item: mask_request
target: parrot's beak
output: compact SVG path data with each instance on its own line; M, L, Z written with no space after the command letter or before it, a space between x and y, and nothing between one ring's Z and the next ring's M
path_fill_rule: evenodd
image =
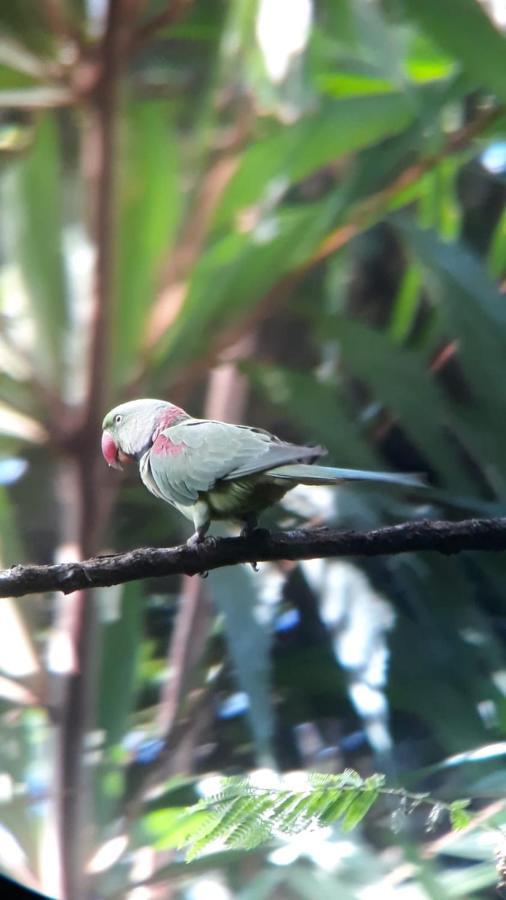
M122 467L119 460L119 450L113 438L109 432L104 431L102 437L101 446L103 457L109 466L122 471Z

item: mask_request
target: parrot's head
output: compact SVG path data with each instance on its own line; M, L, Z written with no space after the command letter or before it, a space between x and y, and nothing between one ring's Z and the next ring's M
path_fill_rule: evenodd
M103 420L102 453L108 465L118 469L122 469L122 464L140 459L151 446L160 432L176 422L188 417L182 409L168 402L154 399L139 399L122 404L111 410Z

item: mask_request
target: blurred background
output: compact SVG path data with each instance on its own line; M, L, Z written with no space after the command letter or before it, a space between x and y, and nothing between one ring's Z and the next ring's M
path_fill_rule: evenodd
M100 459L100 424L107 409L138 395L168 398L194 414L262 426L289 440L323 442L334 465L427 472L433 488L424 499L390 490L299 488L263 521L273 527L325 524L367 528L418 517L506 516L506 262L505 3L501 0L20 0L0 6L0 563L61 561L148 545L169 546L188 537L187 522L144 490L135 471L119 476ZM161 579L69 595L38 595L0 603L0 870L50 897L203 900L496 898L505 851L501 827L506 821L506 562L503 555L478 553L449 557L428 554L313 562L219 569L206 579ZM382 801L351 835L334 826L249 851L212 852L188 864L171 845L169 807L193 803L209 786L209 777L250 772L268 786L277 771L338 771L385 772L389 783L450 800L472 797L473 828L452 835L447 822Z

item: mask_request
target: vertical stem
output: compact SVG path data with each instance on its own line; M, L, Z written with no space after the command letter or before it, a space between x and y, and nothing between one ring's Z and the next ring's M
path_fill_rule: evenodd
M163 738L168 744L175 727L182 700L188 691L205 648L210 625L209 608L207 604L201 580L185 575L181 588L181 599L167 655L168 666L170 673L169 679L162 689L157 718L157 731Z
M89 112L89 149L93 159L93 169L90 173L91 186L96 205L94 212L95 223L96 265L91 326L88 380L85 403L83 432L78 450L82 504L80 537L83 554L87 555L96 548L98 541L97 469L99 464L98 439L100 424L110 389L110 346L113 292L115 228L115 172L117 161L117 146L120 97L120 80L123 69L128 33L128 16L131 0L110 0L102 47L100 75Z
M96 551L99 544L104 511L103 495L100 489L99 448L100 425L110 389L111 327L113 296L116 192L115 179L122 76L126 64L131 33L144 0L109 0L105 29L97 65L97 81L88 108L87 134L91 159L87 160L90 194L94 200L94 232L96 248L96 265L91 324L88 378L81 433L73 451L80 508L78 528L78 541L81 558ZM96 624L92 592L80 591L68 598L68 635L75 664L65 678L60 741L60 841L62 860L62 900L84 900L86 892L85 858L92 840L92 823L88 814L89 793L83 761L84 736L90 725L93 688L93 658Z
M88 814L89 797L86 768L83 764L83 738L89 723L93 667L90 660L94 642L94 609L87 592L80 590L58 602L52 639L58 654L56 661L59 667L51 679L52 695L52 706L60 711L55 726L55 739L58 758L55 767L55 787L57 827L58 831L59 895L63 900L82 900L86 895L85 860L92 843L92 829ZM66 464L61 463L58 481L62 538L61 554L65 557L75 558L82 551L79 545L80 511L76 506L76 500L79 496L79 472L76 460L71 460Z

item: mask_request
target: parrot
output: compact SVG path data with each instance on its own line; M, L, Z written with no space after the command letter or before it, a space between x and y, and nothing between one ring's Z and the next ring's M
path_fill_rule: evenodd
M141 481L154 496L167 502L193 523L194 532L186 543L193 547L204 541L212 520L230 520L241 524L243 537L258 528L258 515L297 485L336 485L355 481L383 483L409 488L422 488L425 482L416 474L392 473L329 467L313 464L328 451L317 445L298 445L287 442L260 428L192 417L181 408L167 401L152 399L138 399L115 406L104 418L101 446L103 457L109 466L118 469L131 462L138 462Z

